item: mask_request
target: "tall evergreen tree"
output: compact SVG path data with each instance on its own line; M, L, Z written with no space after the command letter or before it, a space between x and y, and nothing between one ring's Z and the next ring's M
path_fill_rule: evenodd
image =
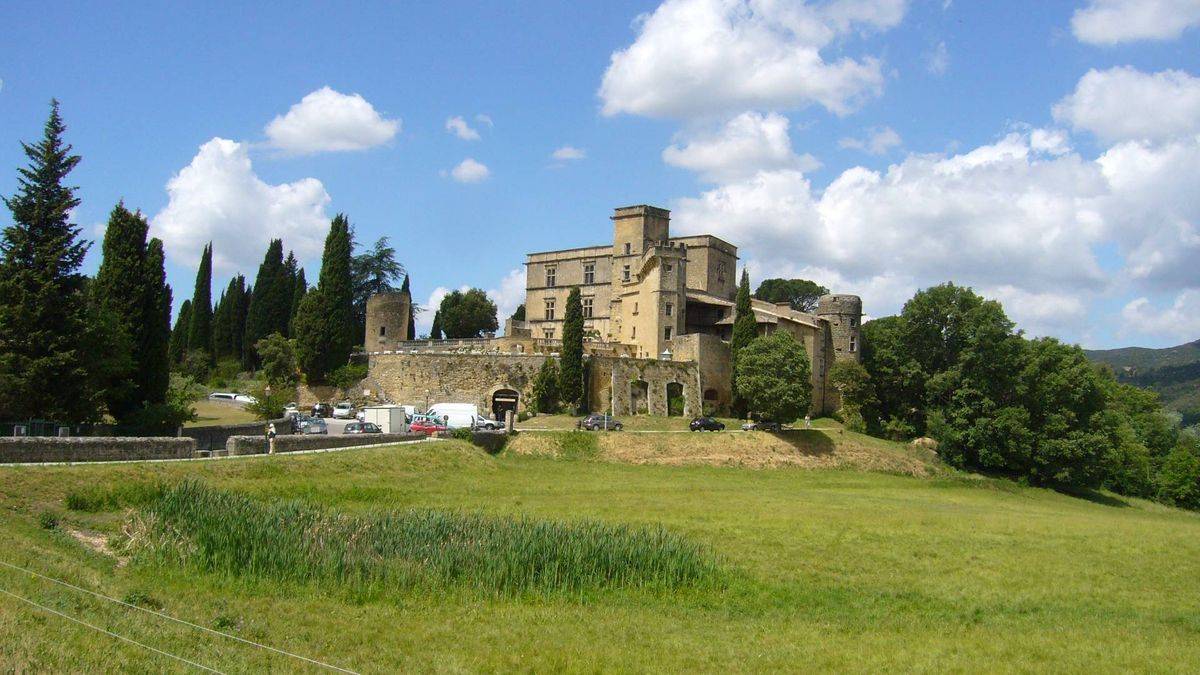
M294 288L285 266L281 240L271 240L256 277L249 305L243 342L243 355L245 367L255 368L259 362L254 346L261 339L273 333L288 334Z
M353 283L351 271L351 237L348 219L342 213L333 219L326 241L317 288L302 299L295 322L296 355L301 369L310 382L317 383L325 382L330 373L348 362L354 344Z
M741 278L735 302L735 320L733 325L730 346L732 372L737 373L737 359L740 351L757 337L757 323L752 309L750 285L748 271L744 269ZM733 396L733 405L735 410L739 415L747 412L744 397L739 394L737 387L737 378L735 377L731 387Z
M139 362L144 399L149 405L166 402L169 386L169 372L170 364L169 349L172 332L170 323L173 298L172 289L166 282L164 246L161 240L152 237L148 242L144 268L145 286L149 292L146 326L142 333L141 350Z
M180 365L188 351L188 333L190 328L191 312L191 300L185 299L181 306L171 333L169 344L169 355L172 366Z
M430 335L430 339L437 340L443 339L443 334L440 323L440 310L435 312L431 327Z
M354 328L354 344L363 344L365 339L366 306L370 297L376 294L395 291L394 282L406 274L403 265L396 260L396 250L389 245L388 237L380 237L371 248L353 257L351 265L353 286ZM351 239L353 247L353 232L351 232Z
M300 269L299 263L295 256L293 251L289 250L284 263L284 273L283 278L285 278L288 290L288 304L287 331L282 334L286 337L290 334L290 327L298 306L295 297L295 289Z
M409 301L409 313L406 340L414 340L416 336L415 329L415 319L416 309L415 305L412 301L412 297L410 285L410 275L406 273L401 289L401 293L407 296Z
M559 391L563 401L568 407L578 410L583 401L584 395L583 344L584 320L582 310L580 288L574 287L570 291L566 302L560 363L560 384Z
M224 291L214 313L213 326L213 357L218 360L231 358L240 360L246 310L246 300L245 278L240 274L233 277Z
M291 334L292 326L299 311L300 304L308 291L308 286L304 268L299 268L296 273L293 286L292 303L292 308L290 313L289 328L289 335Z
M63 182L80 160L63 138L65 130L57 101L52 101L42 140L35 144L21 144L30 164L19 170L17 194L3 200L13 215L13 224L5 228L0 239L0 417L10 419L40 417L69 422L93 420L99 415L98 384L91 366L94 358L86 349L98 326L89 321L89 306L84 293L85 279L78 271L90 244L78 239L80 228L70 221L70 211L80 203L73 188Z
M211 299L212 257L212 245L210 242L204 249L197 273L194 292L191 305L191 317L188 336L189 349L194 350L205 350L211 354L213 339L212 331L213 311Z
M228 288L222 290L213 310L212 327L212 356L215 362L223 358L231 338L231 325L228 317L229 311Z

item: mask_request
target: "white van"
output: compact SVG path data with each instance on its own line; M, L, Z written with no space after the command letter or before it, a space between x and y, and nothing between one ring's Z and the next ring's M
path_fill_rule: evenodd
M477 405L464 403L438 403L431 406L426 413L433 416L440 420L446 417L446 424L449 429L462 428L472 428L478 416Z

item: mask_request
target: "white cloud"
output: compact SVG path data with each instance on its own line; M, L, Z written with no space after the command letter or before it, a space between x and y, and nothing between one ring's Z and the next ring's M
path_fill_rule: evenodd
M447 119L445 123L445 129L449 132L454 134L459 138L463 140L480 140L480 134L474 129L470 127L463 117L459 116L455 116Z
M494 125L492 118L488 115L480 113L480 114L475 115L475 121L490 128L492 128Z
M810 155L797 155L793 150L788 132L789 120L776 112L765 115L747 111L730 120L718 129L679 135L684 144L671 145L662 152L663 160L668 164L697 172L704 181L721 182L739 179L753 174L760 170L791 169L802 171L812 171L820 167L820 162Z
M1031 337L1057 336L1083 325L1087 318L1087 305L1078 294L1052 291L1032 291L1009 285L976 289L985 297L1000 301L1007 315Z
M586 158L586 152L582 149L568 145L564 145L556 149L551 155L552 159L563 162L568 161L581 160Z
M1177 295L1170 307L1162 308L1154 306L1147 297L1140 297L1128 303L1122 310L1122 317L1126 323L1122 334L1139 334L1159 336L1181 341L1195 340L1200 333L1200 289L1187 289Z
M1060 130L1036 128L1030 131L1030 146L1034 151L1046 153L1052 155L1060 155L1068 153L1071 149L1067 134Z
M874 155L882 155L887 153L893 148L902 145L902 140L898 133L889 127L870 129L868 135L865 139L851 138L843 138L839 140L839 147L862 150Z
M872 57L826 60L820 52L838 37L857 29L863 32L887 30L900 22L907 6L906 0L840 0L819 6L773 0L667 0L651 13L638 18L639 34L632 45L613 54L599 91L605 115L627 113L660 117L691 117L752 109L797 109L816 103L839 115L854 110L861 101L881 93L884 79L880 61Z
M264 129L271 146L292 154L310 154L319 152L361 150L387 143L399 132L402 121L385 119L359 94L344 95L326 86L307 95L298 103L293 105L285 115L275 117Z
M1076 10L1071 19L1072 32L1082 42L1098 45L1108 45L1141 40L1165 40L1176 39L1188 28L1200 25L1200 0L1091 0L1087 6Z
M927 63L926 65L927 71L935 75L944 75L949 66L949 55L946 43L942 41L926 57Z
M466 158L451 170L449 174L453 179L461 183L477 183L486 180L490 175L490 171L487 166L479 162L472 158Z
M504 277L500 281L497 288L487 290L487 295L497 304L497 317L501 333L507 319L525 299L526 281L526 271L523 267L519 269L513 269Z
M1102 71L1091 70L1080 79L1073 93L1065 97L1052 108L1056 120L1092 132L1105 141L1113 142L1125 140L1163 140L1200 132L1200 79L1182 71L1171 70L1150 74L1125 66Z
M329 227L329 217L324 210L331 200L321 182L312 177L277 185L267 184L255 174L245 145L227 139L215 138L202 145L192 162L167 182L169 202L150 222L153 235L162 238L169 259L184 267L193 268L198 264L203 246L211 240L214 244L214 268L223 272L239 271L253 273L271 239L279 238L302 259L319 255Z

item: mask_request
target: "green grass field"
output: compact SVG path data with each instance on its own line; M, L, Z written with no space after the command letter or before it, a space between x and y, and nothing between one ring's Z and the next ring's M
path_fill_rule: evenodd
M362 672L427 671L878 671L885 669L952 671L1187 672L1200 667L1200 516L1163 507L1098 495L1090 500L942 471L931 479L854 471L623 464L575 454L572 460L504 453L493 458L463 443L451 441L333 453L191 462L61 467L0 467L0 560L224 631ZM295 508L344 524L376 522L413 509L455 514L468 521L551 523L569 539L597 524L604 533L663 526L675 541L693 545L720 568L723 582L649 587L595 583L581 590L493 590L468 583L360 587L325 575L277 580L267 572L202 571L198 566L145 554L148 508L166 486L197 478L213 489L253 498L254 521L277 497L300 502ZM304 670L304 664L70 591L26 574L0 568L0 588L220 671ZM177 671L185 666L42 612L0 593L0 671Z
M193 408L197 415L197 419L185 424L187 427L240 424L256 421L255 415L247 411L241 406L226 402L203 400L195 401Z

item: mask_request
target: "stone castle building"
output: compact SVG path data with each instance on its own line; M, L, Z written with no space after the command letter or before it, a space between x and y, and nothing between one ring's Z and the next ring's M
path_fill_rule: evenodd
M527 254L526 321L508 323L503 338L403 342L411 299L393 294L377 296L368 304L366 345L371 383L394 402L420 405L447 400L467 401L500 415L506 408L524 409L534 374L545 358L557 356L561 340L566 301L571 288L580 288L585 325L585 352L588 356L588 408L617 415L676 411L688 416L728 410L732 375L728 342L734 321L737 284L737 246L711 235L670 237L670 211L645 205L616 208L612 217L612 244ZM828 381L829 366L836 360L859 360L861 300L853 295L828 295L820 298L815 315L796 311L786 304L751 301L760 335L785 330L804 345L811 361L814 413L836 410L838 400Z

